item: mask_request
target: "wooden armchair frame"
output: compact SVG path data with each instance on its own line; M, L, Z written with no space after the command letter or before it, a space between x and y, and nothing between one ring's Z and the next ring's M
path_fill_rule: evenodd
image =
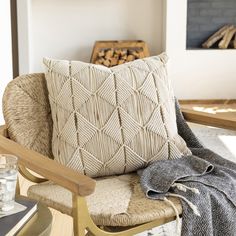
M176 218L174 217L165 218L156 220L124 230L124 231L114 233L105 231L101 228L95 225L89 213L85 197L93 193L95 188L95 181L91 178L77 172L69 168L64 166L57 162L48 158L41 154L26 148L8 138L6 126L0 126L0 153L16 155L19 159L19 171L23 177L34 183L40 183L49 180L71 191L73 195L73 206L72 210L74 233L75 236L85 236L85 230L96 236L130 236L172 221ZM35 176L27 170L27 168L46 178L40 178Z
M175 217L164 218L155 220L141 225L138 225L120 232L108 232L95 225L89 213L85 197L93 193L95 188L95 181L91 178L62 165L59 163L48 158L41 154L26 148L13 141L8 138L7 130L5 126L0 126L0 153L7 153L16 155L19 159L19 172L27 179L35 183L40 183L49 180L71 191L73 195L73 206L72 210L74 233L75 236L85 236L85 230L96 236L130 236L169 222L175 219ZM190 121L197 123L202 123L202 116L197 116L192 119L192 115L187 113L189 111L184 111L185 118L190 118ZM28 171L27 168L44 177L46 179L37 177Z

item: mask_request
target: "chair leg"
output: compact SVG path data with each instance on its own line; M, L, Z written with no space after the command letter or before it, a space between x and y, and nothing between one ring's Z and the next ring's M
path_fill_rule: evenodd
M74 236L87 236L86 231L85 233L85 228L80 226L78 220L79 219L74 219L73 228L74 232Z
M85 226L85 222L84 222L86 217L82 215L86 213L83 213L83 210L84 212L83 205L84 205L82 201L81 202L82 198L80 197L74 196L73 199L73 224L74 236L85 236L86 234L85 230L86 230Z
M76 229L74 226L74 236L87 236L89 235L85 234L85 230L83 229ZM89 236L91 236L90 234Z
M90 228L92 224L92 229L97 228L94 230L99 229L98 227L93 224L89 214L88 209L85 198L75 195L73 195L73 222L74 232L74 236L94 236L98 234L96 233L95 235L94 232L90 232ZM104 236L108 235L104 232L103 234L102 230L100 233L99 231L99 235Z

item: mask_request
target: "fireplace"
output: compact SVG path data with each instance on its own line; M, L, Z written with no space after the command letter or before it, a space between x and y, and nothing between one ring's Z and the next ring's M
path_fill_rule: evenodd
M186 45L187 49L197 49L202 48L202 44L213 34L221 28L222 26L230 24L231 25L236 25L236 0L188 0L187 11L187 41Z
M236 97L236 86L235 79L236 69L235 65L236 57L236 51L233 49L222 50L218 49L201 49L200 47L202 42L196 46L191 48L186 48L186 44L187 32L186 28L187 24L187 16L188 0L167 0L165 8L166 9L165 32L165 45L166 51L170 59L168 65L170 79L171 78L175 93L178 98L185 99L231 99ZM211 35L211 31L202 41ZM202 2L202 0L195 0L195 2ZM214 2L218 2L221 0L214 0Z

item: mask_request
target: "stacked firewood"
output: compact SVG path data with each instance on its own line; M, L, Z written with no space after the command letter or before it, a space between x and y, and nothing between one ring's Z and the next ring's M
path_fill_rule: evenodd
M107 67L111 67L135 60L135 59L139 59L144 57L144 55L143 50L139 48L137 49L117 49L111 48L109 49L101 49L98 53L94 63L97 64L103 65Z
M215 33L205 42L202 45L203 48L210 48L217 44L218 48L222 49L226 49L230 47L232 48L236 48L236 27L233 25L226 25L223 27Z

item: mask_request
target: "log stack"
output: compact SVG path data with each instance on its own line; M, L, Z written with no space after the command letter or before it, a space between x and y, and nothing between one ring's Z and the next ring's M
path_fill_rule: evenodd
M236 27L233 25L226 25L221 28L203 43L202 46L204 48L210 48L217 44L217 47L221 49L234 48L236 48Z
M147 45L145 42L141 41L97 41L95 44L91 59L91 63L96 64L103 65L107 67L112 67L118 65L138 59L150 56Z

